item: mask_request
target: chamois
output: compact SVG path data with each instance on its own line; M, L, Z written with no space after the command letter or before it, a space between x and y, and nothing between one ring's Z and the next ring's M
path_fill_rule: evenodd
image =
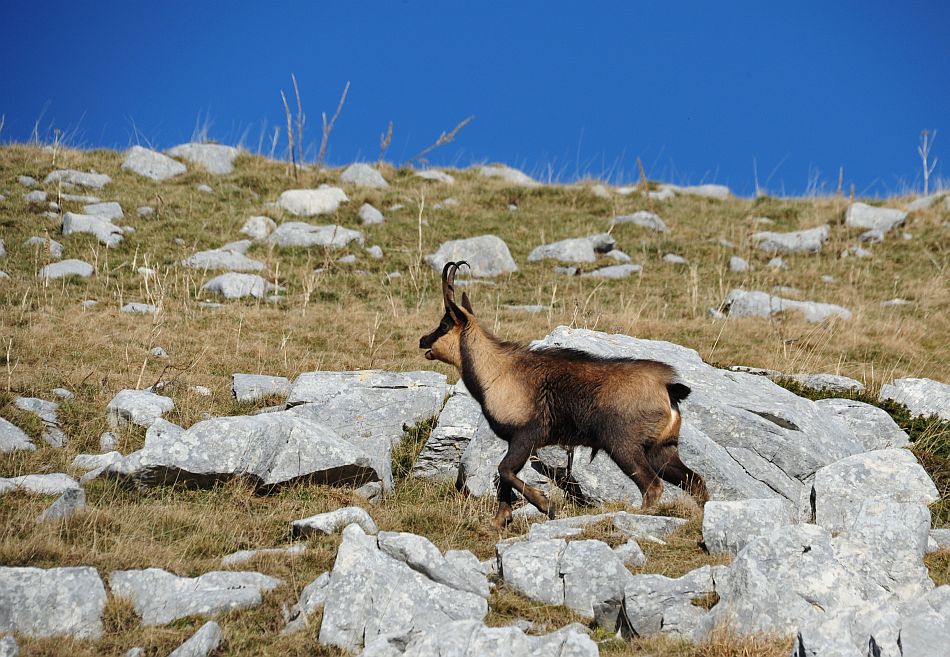
M688 386L675 382L676 372L670 365L652 360L600 357L578 350L566 348L533 349L499 339L479 324L467 294L463 292L460 306L455 303L454 279L459 268L467 262L447 262L442 271L442 291L445 311L438 328L420 338L419 346L428 360L438 360L455 367L472 396L478 401L492 430L508 443L508 450L499 465L498 509L491 524L501 529L511 520L515 489L550 518L554 518L554 505L540 490L525 483L517 475L534 450L548 445L589 446L593 451L604 450L637 485L643 497L643 508L654 507L663 491L662 479L685 488L702 504L709 498L704 479L680 461L677 444L681 422L678 404L692 392Z

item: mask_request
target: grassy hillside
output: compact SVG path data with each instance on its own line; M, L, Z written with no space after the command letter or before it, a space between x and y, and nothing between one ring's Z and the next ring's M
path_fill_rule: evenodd
M435 368L456 379L447 367L423 360L417 338L435 327L442 311L438 275L420 260L445 240L491 233L505 239L521 271L469 289L477 314L501 337L524 341L539 338L560 324L676 342L696 349L710 363L760 366L788 372L832 372L862 380L873 397L881 385L896 377L919 376L946 380L950 365L949 212L943 204L910 215L904 240L899 229L865 259L837 257L860 233L842 226L848 198L712 200L685 196L653 203L638 195L599 197L586 185L523 189L479 176L476 170L453 171L455 186L418 179L411 170L384 169L388 191L344 186L351 200L334 215L309 219L363 230L367 244L383 247L384 259L374 260L357 247L331 252L252 246L247 255L267 263L266 277L286 289L280 301L227 302L221 309L201 308L201 285L218 273L186 269L178 263L193 252L242 238L239 229L250 216L266 214L280 223L292 218L266 206L284 190L338 183L339 170L303 170L296 181L282 163L241 155L232 174L219 178L190 165L188 173L159 184L120 169L122 154L0 146L0 220L7 253L0 266L11 278L0 282L0 356L3 360L0 413L39 439L42 424L10 403L16 394L49 398L49 389L64 386L77 394L59 410L68 447L0 456L0 476L65 471L78 453L97 452L100 433L108 429L104 409L117 390L163 384L177 406L166 419L186 427L205 417L243 413L268 404L240 405L230 397L230 374L241 371L294 377L305 371L368 368L399 370ZM39 525L33 520L51 500L12 493L0 505L0 565L94 565L104 574L113 569L159 566L190 576L219 567L220 557L234 550L287 544L291 520L352 503L366 504L344 490L304 485L262 498L237 482L209 491L166 489L132 492L98 480L87 487L89 510L60 525ZM287 580L259 609L224 617L225 654L334 655L308 635L279 638L282 605L293 602L304 585L332 565L338 538L310 539L311 550L296 558L264 557L245 565ZM486 559L499 536L487 528L494 502L462 498L452 489L406 479L372 514L382 528L423 533L442 548L466 547ZM17 176L43 177L55 168L95 169L114 178L104 190L83 192L120 202L134 231L114 250L101 245L90 235L61 236L59 220L43 217L47 205L26 203ZM672 230L662 234L622 224L611 230L620 248L644 267L641 275L617 282L554 274L552 261L526 262L528 252L541 243L607 231L613 216L646 209L656 211ZM201 624L194 620L146 630L127 605L109 603L106 637L96 644L21 640L22 654L122 655L132 645L146 646L148 655L166 654ZM786 285L801 290L797 298L840 304L853 311L853 319L812 325L796 314L771 319L711 320L706 314L736 286L758 291ZM740 654L726 635L699 649L660 638L633 644L604 638L604 653L634 655L787 655L787 641L743 642ZM754 230L793 230L831 223L831 238L819 255L786 256L787 271L765 267L771 255L751 249ZM21 246L33 235L61 241L66 258L80 258L96 266L95 277L44 282L35 273L50 261L47 249ZM501 624L521 616L554 626L569 619L561 609L543 608L499 589L489 621ZM674 572L677 562L704 563L697 520L686 527L671 551L648 561L646 572ZM927 425L929 465L945 495L950 500L949 440L944 426ZM385 224L362 227L356 212L365 201L384 211ZM133 300L161 306L156 316L120 314L118 307ZM119 433L119 449L125 453L142 446L142 430ZM540 304L550 308L540 315L506 310L504 304ZM731 273L727 262L733 254L750 260L750 273ZM880 302L897 296L912 300L907 306L881 307ZM685 256L689 266L664 263L667 252ZM930 563L946 582L950 559ZM147 205L157 210L150 218L137 218L134 208ZM336 264L338 256L356 254L357 264ZM168 351L168 360L148 355L156 345ZM63 210L81 211L81 203L61 202ZM206 386L212 396L197 395L189 386ZM413 442L396 458L411 461ZM152 278L138 273L140 266L157 270ZM449 196L459 204L432 208ZM210 195L196 190L202 182L214 188ZM62 190L43 185L54 201ZM771 227L756 223L759 216L775 220Z

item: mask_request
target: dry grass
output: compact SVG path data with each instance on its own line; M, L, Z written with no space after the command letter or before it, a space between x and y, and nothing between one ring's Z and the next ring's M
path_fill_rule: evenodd
M54 154L37 147L0 146L0 223L8 254L1 264L12 279L0 283L0 413L39 439L41 423L11 405L14 394L50 398L49 389L63 386L77 393L59 412L69 443L63 451L39 446L36 452L0 456L0 476L67 471L75 454L98 451L98 436L107 429L104 407L119 389L163 383L177 406L167 419L187 427L204 417L244 413L272 402L241 406L230 397L230 375L238 371L288 376L319 369L438 369L455 378L448 368L420 359L416 341L439 317L438 276L419 261L445 240L493 232L506 240L521 271L469 289L480 317L504 339L536 340L560 324L677 342L696 349L709 362L845 374L866 382L871 391L896 376L944 377L950 363L950 344L942 328L950 321L950 292L947 287L948 212L941 206L912 215L907 228L915 239L889 238L870 259L838 259L836 254L856 240L841 224L844 199L713 201L683 196L655 207L673 231L662 235L624 224L611 229L620 247L645 267L642 276L622 281L599 281L554 275L550 262L526 263L527 252L542 242L606 231L613 216L648 208L637 196L597 198L584 185L520 190L470 171L452 171L458 183L450 187L418 179L411 170L383 167L389 190L346 189L351 199L334 215L312 220L358 228L357 209L366 201L385 212L385 224L364 228L368 243L382 246L386 258L373 261L355 247L331 253L254 245L248 254L267 263L267 277L288 289L282 302L233 302L214 310L199 307L201 285L215 274L177 265L195 250L213 248L241 237L239 229L250 215L268 214L279 222L291 219L264 206L289 186L283 163L242 155L230 176L217 177L196 169L159 185L122 170L118 153L56 149L56 166L105 172L115 181L96 196L121 202L135 231L116 249L106 249L88 235L60 236L59 222L42 217L45 206L26 204L16 178L23 173L42 180L52 168ZM238 549L287 545L290 520L361 501L338 488L295 486L263 498L238 481L201 491L173 488L130 492L105 481L87 487L89 510L63 523L38 525L33 521L51 499L8 494L0 507L0 565L93 565L105 574L114 569L159 566L187 576L218 568L221 556ZM382 505L369 509L382 528L426 534L441 548L466 548L487 559L499 535L486 528L494 502L460 497L452 487L408 479ZM311 634L275 639L281 605L295 600L301 588L333 563L338 538L310 539L310 550L295 558L263 557L246 565L286 580L259 609L225 617L226 654L337 654L317 645ZM751 290L794 285L804 298L843 304L855 313L852 321L812 325L794 314L769 320L709 321L705 312L740 284ZM24 654L120 655L132 645L144 645L148 654L165 654L201 624L193 619L162 628L142 628L123 603L112 602L107 612L107 635L99 642L21 640ZM788 272L765 268L769 256L749 246L759 215L774 218L773 231L833 224L832 239L820 255L787 257ZM605 653L673 655L780 654L767 640L721 640L718 647L690 646L661 638L603 644ZM698 546L699 526L695 519L662 546L645 543L649 570L674 577L711 560ZM92 279L42 282L34 274L49 261L46 248L23 248L24 239L47 235L65 244L67 257L93 262L98 272ZM493 623L515 614L562 620L563 610L540 610L500 589ZM295 187L337 184L338 171L303 167ZM404 472L420 445L424 426L397 451L397 471ZM158 316L130 316L117 312L129 300L160 304ZM131 429L117 436L123 452L142 446L143 432ZM539 316L504 310L503 304L541 304L551 308ZM736 253L754 265L750 274L729 273L728 258ZM898 295L914 301L905 307L881 308L878 302ZM661 262L668 251L686 256L689 268ZM934 555L927 560L938 580L946 563ZM433 211L430 206L450 195L460 204ZM337 265L337 256L356 253L357 266ZM155 216L138 219L135 207L155 206ZM167 361L148 355L156 345L171 354ZM210 398L189 392L194 384L210 388ZM151 279L136 272L142 265L158 271ZM562 504L562 514L593 511ZM196 192L199 183L212 185L214 195ZM64 210L81 211L81 204L61 201ZM52 201L66 191L47 186ZM87 310L79 304L88 298L100 302ZM403 277L386 282L391 270Z

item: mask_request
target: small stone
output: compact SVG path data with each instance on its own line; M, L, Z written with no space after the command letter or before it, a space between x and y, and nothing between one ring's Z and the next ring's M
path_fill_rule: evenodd
M20 184L27 187L35 187L39 184L37 180L31 176L25 175L20 175L17 179Z
M503 165L479 166L479 175L486 177L498 178L505 182L516 186L529 187L538 187L540 184L522 171Z
M181 261L183 266L195 269L243 271L262 271L267 267L263 262L250 258L239 250L228 249L224 247L198 252Z
M264 216L252 216L244 224L240 232L247 235L255 240L264 240L275 230L277 226L276 222L268 217Z
M83 172L71 169L54 171L47 175L44 181L45 184L58 183L88 187L95 189L100 189L111 182L111 178L104 174L100 174L93 172Z
M470 267L463 267L458 271L459 276L489 277L518 271L507 245L501 238L493 235L483 235L476 237L449 241L442 244L436 253L426 256L425 260L432 268L441 273L443 266L450 261L467 261Z
M110 426L115 428L130 424L139 426L148 427L165 414L174 409L174 403L170 398L145 390L126 389L121 391L111 400L106 409L107 418Z
M822 282L829 283L833 283L835 280L834 276L830 275L822 275L821 278Z
M905 405L915 417L927 417L934 415L945 421L950 421L950 384L924 378L902 378L882 386L879 399L888 399Z
M255 274L229 272L213 278L204 284L201 289L216 294L220 294L227 299L238 299L247 297L264 298L267 292L278 288L260 276Z
M740 257L736 256L732 256L729 261L729 267L730 271L738 273L745 272L749 270L749 265L747 261Z
M788 268L784 260L780 257L775 257L770 259L766 266L775 269L783 269L783 270Z
M856 245L847 248L841 252L840 257L845 258L852 256L860 258L867 258L872 256L872 252Z
M340 175L340 181L344 183L349 183L364 187L384 189L390 186L378 170L368 164L362 163L354 163L347 167Z
M99 440L99 444L100 452L105 453L111 452L116 450L118 442L114 433L106 431L101 434Z
M38 277L48 279L58 279L70 276L76 276L86 278L92 276L94 270L92 265L83 261L76 259L68 259L62 261L50 264L43 267L38 274Z
M51 258L58 259L63 256L64 248L62 244L54 240L38 236L33 236L23 242L24 246L39 249L47 250Z
M4 418L0 418L0 454L4 454L19 450L31 451L35 451L36 447L24 431Z
M29 192L23 195L24 202L32 203L42 203L46 202L47 198L47 192L40 190L34 190L36 191Z
M357 524L366 534L375 535L379 531L376 524L368 513L360 507L344 507L331 512L318 514L304 519L296 520L291 523L292 534L296 537L304 537L314 535L329 535L338 533L351 524Z
M154 215L155 211L154 207L146 206L141 206L136 209L137 216L141 218L149 217Z
M883 301L879 304L884 307L891 307L907 305L911 304L912 302L906 299L900 298L895 298Z
M379 259L383 258L383 252L380 246L375 245L366 249L366 253L373 259Z
M884 235L882 231L878 229L871 229L859 235L859 242L866 243L882 243L884 239Z
M200 184L196 186L196 190L201 193L209 194L213 194L214 192L213 188L206 184Z
M663 256L663 261L672 264L681 264L685 265L689 263L687 260L681 256L676 254L667 254Z
M622 251L615 249L613 249L604 254L608 257L620 263L625 264L632 262L632 260L629 255L628 255Z
M85 509L86 503L86 498L85 493L82 488L77 488L66 491L49 507L37 518L37 522L56 521L61 521Z
M669 228L659 216L653 213L645 211L639 211L629 215L625 215L614 217L613 224L632 223L638 226L659 232L669 232Z
M782 233L774 232L758 232L753 235L753 240L759 249L772 253L816 253L820 251L824 243L828 238L831 232L827 224L819 227L800 231Z
M97 216L110 221L118 219L124 218L124 213L119 203L115 202L99 202L101 203L88 204L84 206L83 211L85 215Z
M216 650L223 640L223 634L219 625L213 621L208 621L193 635L176 649L170 653L168 657L206 657Z
M576 276L579 272L579 268L571 266L556 266L552 269L555 273L562 274L569 276Z
M161 153L137 145L130 148L122 164L122 168L155 181L163 181L186 172L187 168L182 164Z
M38 495L61 495L69 490L80 489L80 484L75 479L63 473L52 473L48 474L35 474L6 478L0 478L0 495L14 491L18 491Z
M286 397L290 390L290 381L285 377L254 374L233 373L232 378L232 393L238 402L252 402L271 395Z
M138 302L131 302L124 305L120 308L120 312L131 314L157 314L161 311L157 306L150 304Z
M637 264L621 264L619 265L613 265L601 268L582 274L582 277L596 277L614 279L618 279L625 278L635 273L639 273L643 268Z
M719 245L725 248L734 248L734 243L729 240L722 238L721 237L718 241Z
M909 232L903 232L902 235L902 239L905 241L911 241L913 238L913 234Z
M184 159L199 165L211 173L217 175L225 175L230 173L234 170L233 162L241 151L237 148L225 145L208 143L189 143L179 145L168 150L167 153L173 157Z
M384 222L384 217L381 212L369 203L365 203L359 208L358 215L364 225L379 224Z
M418 177L428 180L439 182L451 185L455 183L454 177L441 171L433 169L429 169L427 170L417 171L415 175Z
M354 264L357 260L356 256L352 254L347 254L349 255L342 256L335 261L339 264Z
M63 235L70 235L76 233L92 233L103 244L109 247L116 247L123 239L123 233L122 229L103 218L90 215L85 215L68 212L64 214L62 229Z
M50 392L55 395L65 400L73 399L76 395L71 391L61 387L53 388Z
M868 229L876 229L884 233L904 223L907 216L906 212L896 209L876 207L861 203L853 203L848 208L845 215L845 225L849 227Z
M276 246L288 248L295 247L326 247L334 249L342 248L353 242L361 246L364 242L363 234L359 231L332 224L328 225L314 225L302 222L288 222L280 225L269 237L268 241Z
M81 304L85 310L93 307L97 305L99 301L95 300L84 300Z

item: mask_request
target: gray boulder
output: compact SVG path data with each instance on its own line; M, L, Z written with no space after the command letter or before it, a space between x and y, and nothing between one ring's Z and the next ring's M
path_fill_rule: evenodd
M731 195L731 191L727 186L712 184L703 184L703 185L679 187L673 186L666 186L674 189L675 192L688 195L719 200L727 200Z
M314 613L323 609L326 599L327 588L330 578L330 572L325 572L311 582L302 590L298 600L289 610L287 623L281 634L290 634L305 629L308 625L308 620Z
M46 203L48 196L47 192L40 190L35 190L30 192L23 194L23 200L28 203Z
M759 249L772 253L815 253L819 252L831 233L827 224L819 227L805 230L781 233L777 232L758 232L753 234L753 241Z
M259 275L229 272L215 277L205 283L201 289L213 293L222 295L227 299L238 299L248 297L263 299L269 291L276 290L277 286L267 281Z
M883 400L888 399L905 405L914 416L926 417L934 415L945 421L950 421L950 384L923 378L902 378L882 386L879 398Z
M567 542L562 539L536 539L512 544L499 551L499 572L506 585L529 599L552 605L564 605L564 582L560 575L559 566L560 559L567 547Z
M641 264L620 264L618 265L612 265L596 269L581 275L584 277L593 277L613 279L621 279L629 276L642 270Z
M155 181L163 181L186 172L186 166L161 153L137 145L130 148L122 164L122 168Z
M522 171L503 165L479 166L479 174L484 177L497 178L511 185L526 187L537 187L541 184Z
M378 528L370 515L363 508L351 506L338 509L334 511L319 514L303 519L292 521L291 526L292 533L295 537L317 535L329 535L339 533L346 527L352 524L358 525L366 534L373 535L378 534Z
M738 273L745 272L749 270L749 265L747 261L742 258L736 256L732 256L729 261L729 267L730 271Z
M18 657L19 653L19 649L15 637L12 635L7 635L0 638L0 657Z
M38 522L55 521L61 521L85 509L86 503L86 498L84 490L80 488L66 490L49 508L48 506L38 518Z
M823 391L842 392L855 392L859 393L864 391L865 387L863 383L849 377L824 373L817 374L803 374L791 375L786 377L807 388Z
M585 628L575 623L546 635L536 636L525 634L521 628L515 626L501 627L488 627L477 621L451 621L436 627L412 631L404 630L382 635L367 644L360 657L431 657L437 655L447 657L547 657L555 655L559 657L597 657L599 650L597 645L585 632Z
M670 253L663 256L663 261L672 264L680 264L685 265L689 262L682 256L675 254Z
M455 183L455 178L449 174L439 170L431 169L417 171L415 175L418 177L428 180L439 182L451 185Z
M507 245L501 238L493 235L483 235L481 236L444 242L435 253L425 257L425 261L436 271L441 272L445 264L450 261L467 261L470 267L464 267L458 271L459 276L471 275L478 277L490 277L518 271Z
M219 144L197 143L186 143L167 150L168 155L187 160L202 167L211 173L218 175L225 175L234 171L233 162L240 152L238 148Z
M298 543L284 548L270 548L239 550L222 557L221 562L222 565L232 565L244 563L262 555L275 556L296 556L304 554L307 550L306 543Z
M64 249L62 244L54 240L37 236L33 236L23 242L24 246L47 250L51 258L58 259L62 257Z
M536 247L528 256L528 261L532 262L544 259L552 259L562 262L595 262L597 257L598 253L606 253L612 250L615 245L614 239L608 234L587 237L566 239L561 241Z
M99 242L109 247L114 247L123 241L123 232L121 228L113 224L109 220L94 216L68 212L64 214L62 229L63 235L69 235L77 233L92 233Z
M223 634L219 625L213 621L208 621L193 635L172 652L168 657L206 657L216 650L223 639Z
M44 426L42 437L49 445L59 448L65 446L66 438L60 427L57 413L59 407L58 403L37 398L27 397L16 397L14 403L17 408L33 413L40 418Z
M693 604L694 600L702 598L715 591L714 570L709 566L704 566L675 579L655 574L632 575L625 584L622 592L624 629L640 636L662 633L685 638L691 638L700 620L707 614L704 609Z
M910 451L902 449L886 449L852 455L819 469L815 474L811 496L813 500L816 523L832 532L841 532L853 523L865 500L879 498L900 502L928 505L939 498L938 491L928 475Z
M24 186L29 187L35 187L39 184L37 180L31 176L25 175L20 175L17 179L18 183Z
M412 475L419 477L455 482L458 476L462 455L477 432L491 432L478 402L469 395L460 381L440 413L437 425L428 438L413 466Z
M36 447L24 431L4 418L0 418L0 454L8 453L20 450L31 451L35 451Z
M816 405L828 413L833 414L849 426L853 433L868 451L890 448L908 447L910 443L908 435L900 428L889 414L881 408L863 402L847 399L829 398L815 401Z
M358 215L363 225L369 225L380 224L384 222L384 217L381 212L369 203L365 203L359 208Z
M768 534L775 529L796 523L797 509L786 500L777 498L730 501L710 501L704 506L703 525L703 540L709 553L729 553L736 555L753 539Z
M859 202L850 204L845 215L845 226L864 229L875 229L885 233L905 222L907 216L906 212L896 209L876 207Z
M632 214L619 216L613 218L613 224L631 223L641 227L660 232L669 232L669 228L659 216L651 212L645 211L639 211Z
M820 322L833 317L837 317L846 320L851 320L851 312L843 307L833 304L792 300L756 291L751 292L739 289L733 289L723 303L723 309L732 317L768 317L782 312L791 311L801 312L808 322Z
M375 457L376 470L382 474L383 487L388 490L392 483L391 472L391 448L402 439L406 427L411 427L421 421L438 415L446 393L446 379L444 375L429 371L407 372L391 372L368 370L349 372L312 372L301 374L291 387L287 401L288 412L324 423L345 439Z
M58 183L81 186L96 189L101 189L107 184L111 182L111 178L104 174L100 174L93 172L83 172L71 169L64 170L56 170L47 175L44 180L44 184Z
M645 358L663 361L675 367L681 381L692 388L692 394L681 405L683 424L680 445L682 460L705 477L713 499L785 497L797 508L817 469L865 449L848 427L810 401L799 397L760 376L718 369L704 363L695 351L671 343L558 327L536 346L572 347L607 357Z
M650 540L661 539L671 534L687 522L683 519L664 516L656 516L636 514L621 511L592 515L570 516L531 524L527 536L528 541L543 539L565 538L580 535L585 528L604 523L610 523L612 530L620 536L632 539L644 538Z
M212 270L251 271L261 271L267 267L264 263L248 257L239 249L222 248L208 250L195 253L182 261L183 266L195 269Z
M142 570L118 570L109 574L109 584L113 596L130 600L145 626L164 625L188 616L213 616L233 610L255 607L261 603L263 594L283 584L281 580L254 572L230 571L214 571L192 578L178 576L160 568L150 568Z
M36 474L24 475L8 478L0 478L0 495L13 491L17 491L40 495L61 495L68 491L80 488L79 482L64 473L51 473L49 474Z
M358 186L380 189L384 189L389 187L388 183L377 169L368 164L362 163L354 163L347 167L340 175L340 182L354 184Z
M324 247L334 249L342 248L353 242L363 246L364 241L363 234L359 231L332 224L317 226L301 222L287 222L277 227L268 238L269 242L280 247Z
M340 204L349 200L341 188L324 186L318 189L305 189L289 190L282 193L278 199L277 203L279 207L295 215L302 216L311 216L336 212Z
M129 455L121 465L111 469L110 473L146 485L161 485L177 482L186 482L205 487L236 477L244 477L264 492L286 483L303 480L327 484L359 486L371 481L379 481L382 475L374 469L373 458L363 450L338 436L329 426L284 411L251 416L219 417L199 422L183 432L147 432L143 449Z
M30 567L0 567L0 632L14 632L31 637L68 637L93 640L100 638L103 632L102 615L107 601L105 588L95 568L89 567L74 567L45 569Z
M367 535L355 524L346 528L326 590L323 617L319 633L319 642L352 651L358 650L364 642L368 645L381 635L413 629L424 630L440 627L453 620L482 620L488 611L487 599L433 580L404 562L387 554L380 549L375 538Z
M264 240L276 229L277 225L273 220L265 216L252 216L246 221L241 230L241 233L248 235L251 239L260 241Z
M254 374L234 373L232 377L232 393L236 400L242 402L252 402L273 395L286 397L290 390L290 382L286 377Z
M935 204L941 198L948 195L945 191L939 192L917 198L909 203L906 207L907 212L913 212L929 208Z
M115 428L129 424L147 427L168 412L174 409L174 403L170 398L156 394L147 390L141 390L125 389L116 394L105 409L110 427Z
M944 657L950 641L950 589L946 584L921 597L920 602L902 616L900 628L900 646L903 655L926 657Z
M475 555L468 551L450 551L444 555L427 538L404 532L380 532L377 537L377 543L380 550L389 556L408 565L414 570L425 575L430 579L460 591L465 591L487 599L490 593L488 580Z
M118 202L99 202L85 205L83 209L84 214L99 217L111 221L115 219L120 219L124 218L124 212Z

